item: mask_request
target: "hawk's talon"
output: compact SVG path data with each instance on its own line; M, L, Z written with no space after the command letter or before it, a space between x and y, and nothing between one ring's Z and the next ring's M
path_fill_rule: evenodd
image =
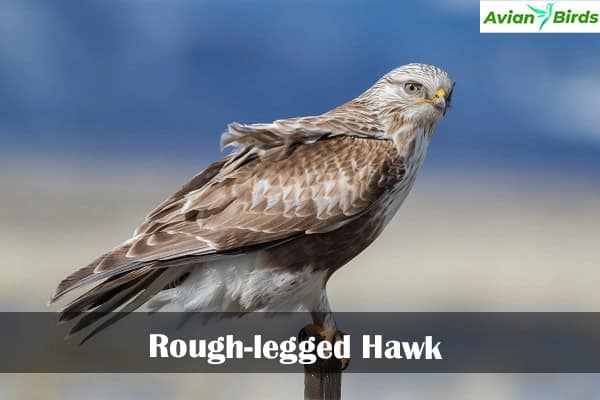
M325 329L319 325L312 323L307 325L301 329L298 335L298 341L304 341L313 336L316 340L315 345L324 340L330 342L333 346L337 341L342 341L345 334L344 332L337 330L331 330ZM348 368L350 360L349 358L343 358L339 359L340 363L341 372Z

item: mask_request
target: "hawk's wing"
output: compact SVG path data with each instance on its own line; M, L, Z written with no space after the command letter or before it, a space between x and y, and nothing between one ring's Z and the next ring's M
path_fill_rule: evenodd
M266 151L252 157L240 158L235 156L216 162L190 181L178 192L151 213L132 238L87 266L68 277L59 286L53 300L73 289L104 278L119 277L125 272L144 268L183 265L191 259L196 263L211 258L265 246L272 246L300 235L314 234L334 230L361 214L401 180L404 173L403 163L392 141L345 136L337 136L330 138L323 138L311 144L297 144L275 151Z

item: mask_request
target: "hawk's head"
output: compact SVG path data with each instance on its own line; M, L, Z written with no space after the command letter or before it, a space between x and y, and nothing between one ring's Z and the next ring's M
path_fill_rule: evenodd
M455 83L447 72L434 66L414 63L405 65L395 69L385 75L369 90L364 94L375 107L385 113L395 118L399 117L405 121L414 121L419 123L434 124L444 115L450 105L453 89Z

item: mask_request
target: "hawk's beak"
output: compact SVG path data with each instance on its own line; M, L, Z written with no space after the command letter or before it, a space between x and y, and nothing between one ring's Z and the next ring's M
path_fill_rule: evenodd
M447 96L447 92L442 87L436 91L432 99L423 99L415 100L415 103L432 103L435 107L440 109L445 116L447 108L447 104L446 100Z
M443 115L445 115L447 108L446 98L447 94L445 90L443 88L439 88L436 92L432 100L432 103L438 108L442 110Z

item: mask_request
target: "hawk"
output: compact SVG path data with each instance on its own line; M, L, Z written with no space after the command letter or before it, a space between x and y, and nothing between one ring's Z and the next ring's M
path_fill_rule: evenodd
M243 313L255 311L310 311L313 319L312 327L323 337L332 338L338 333L326 293L326 285L333 273L360 253L375 240L398 209L411 189L437 124L450 105L454 82L445 71L431 65L409 64L390 71L358 97L322 115L278 120L268 123L246 125L232 122L220 140L222 148L233 146L234 152L208 166L149 214L130 239L68 276L58 285L51 302L76 289L93 286L62 309L61 320L80 317L74 331L90 326L105 312L124 311L96 327L95 332L143 305L153 311L175 303L180 310Z

